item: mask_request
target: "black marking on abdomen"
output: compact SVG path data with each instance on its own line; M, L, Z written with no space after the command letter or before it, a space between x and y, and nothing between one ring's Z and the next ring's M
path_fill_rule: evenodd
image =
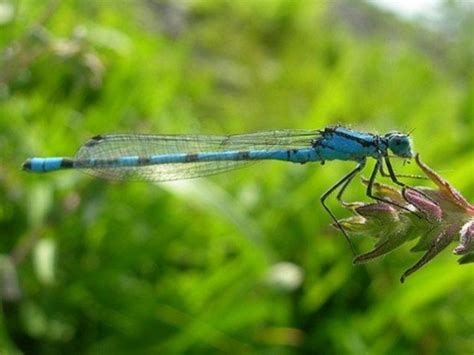
M63 158L60 165L61 168L72 168L74 167L74 163L73 159L65 158Z
M198 160L198 154L187 154L185 157L185 162L194 162Z
M250 152L248 151L239 151L238 154L238 159L241 160L248 160L250 157Z
M139 158L137 162L138 165L142 166L149 165L151 160L150 159L149 157L139 157Z

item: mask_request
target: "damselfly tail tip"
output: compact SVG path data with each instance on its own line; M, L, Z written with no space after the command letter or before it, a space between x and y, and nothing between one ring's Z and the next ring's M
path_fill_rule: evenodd
M31 171L32 169L32 163L31 158L27 159L22 165L22 170L27 171Z

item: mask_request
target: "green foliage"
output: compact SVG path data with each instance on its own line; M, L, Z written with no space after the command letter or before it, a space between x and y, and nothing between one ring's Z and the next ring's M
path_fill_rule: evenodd
M470 354L474 348L474 273L471 265L459 266L454 255L444 253L401 285L397 276L417 259L405 246L383 259L361 266L352 266L352 256L342 236L329 226L331 221L319 204L319 196L351 167L348 163L303 166L268 162L212 178L157 185L100 181L73 171L35 177L19 170L23 159L33 156L72 156L79 145L94 134L112 132L179 133L231 133L280 128L320 128L337 122L373 132L415 129L412 136L420 156L472 201L474 197L474 78L472 74L472 11L455 2L448 6L438 30L400 21L361 2L268 0L261 2L239 1L68 1L58 2L25 1L0 3L0 200L1 254L0 265L3 311L0 315L0 353L54 354L71 353L105 354L204 353L284 353L311 352L363 354L398 353ZM363 199L362 185L352 184L346 199ZM359 251L371 249L370 239L355 239ZM418 173L415 166L396 165L397 172ZM349 214L334 201L329 202L337 215L343 217Z

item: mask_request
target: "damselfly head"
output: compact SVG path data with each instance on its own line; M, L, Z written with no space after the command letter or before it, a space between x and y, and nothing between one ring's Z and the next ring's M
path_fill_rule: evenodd
M385 138L387 141L388 148L397 156L405 158L412 158L414 155L412 147L412 143L409 135L398 132L390 132L385 135Z

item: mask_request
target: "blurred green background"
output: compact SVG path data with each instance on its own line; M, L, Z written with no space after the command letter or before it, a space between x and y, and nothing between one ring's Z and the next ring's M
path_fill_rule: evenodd
M342 162L303 165L268 162L214 177L168 184L114 183L95 179L74 171L35 176L19 170L24 159L33 156L73 156L80 144L95 134L121 132L166 133L233 133L282 128L315 129L338 123L373 132L414 129L413 140L423 159L458 188L472 202L474 198L474 14L469 0L443 2L439 16L429 21L406 21L363 1L303 1L281 0L249 1L27 1L0 2L0 267L2 307L0 318L0 353L53 354L75 353L94 354L254 353L269 354L315 353L334 354L472 354L474 350L474 274L472 265L458 266L451 247L401 285L398 276L421 256L409 252L410 245L364 266L352 266L350 249L319 204L319 196L353 166ZM364 200L364 187L356 181L348 191L347 200ZM371 238L354 240L360 252L368 251L375 243ZM349 214L331 198L330 205L339 217ZM416 166L396 165L397 172L417 173Z

